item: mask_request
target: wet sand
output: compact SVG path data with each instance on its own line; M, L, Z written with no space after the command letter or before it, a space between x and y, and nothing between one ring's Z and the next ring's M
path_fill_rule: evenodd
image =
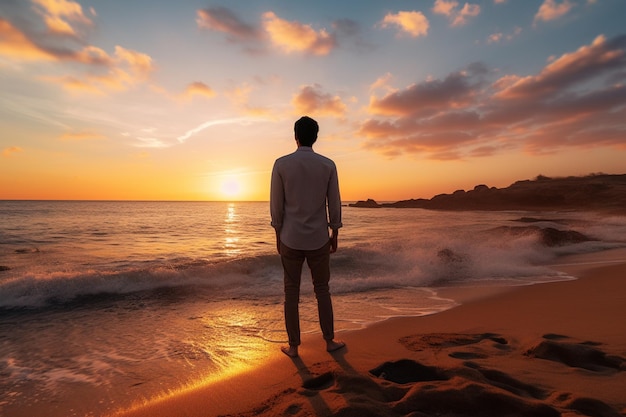
M441 290L440 296L463 300L462 305L442 313L421 317L391 319L360 330L338 334L348 347L332 354L326 352L320 336L305 337L298 359L287 358L276 346L258 366L155 401L149 401L118 416L309 416L313 415L364 416L574 416L614 417L626 415L626 250L615 250L596 254L566 257L559 260L557 268L579 279L521 287L472 289L450 288Z

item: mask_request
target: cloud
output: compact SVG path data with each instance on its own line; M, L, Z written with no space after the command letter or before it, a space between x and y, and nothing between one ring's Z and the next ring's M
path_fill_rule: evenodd
M23 151L23 149L17 146L12 146L5 148L2 153L3 157L9 158L10 157L15 154Z
M118 45L119 46L115 46L115 53L116 57L115 62L116 64L128 66L131 74L137 78L147 78L154 69L152 59L149 55L135 51L127 49Z
M92 21L83 13L82 7L79 3L69 0L32 0L35 11L41 15L47 28L50 33L58 35L64 35L77 36L76 24L91 25Z
M540 97L560 91L589 79L617 69L623 69L626 64L625 48L626 44L626 36L617 37L609 41L603 36L598 36L591 44L580 47L577 51L565 54L550 63L537 75L517 78L512 84L503 88L495 96L501 99L520 98L531 99L535 97Z
M65 141L84 141L99 140L106 139L106 137L98 133L87 131L82 131L78 132L68 132L63 134L60 138L60 140Z
M365 148L391 157L413 154L435 159L470 158L492 155L507 150L521 148L532 154L552 153L563 147L592 147L597 146L626 148L626 35L608 39L601 35L589 44L554 59L535 75L523 76L508 74L492 80L493 73L477 63L440 79L430 79L371 98L368 110L370 118L362 123L359 130Z
M247 40L257 38L260 34L257 28L243 21L232 11L224 7L215 7L213 8L201 9L197 11L197 23L199 27L225 33L232 40Z
M206 129L215 126L226 124L245 124L249 123L252 119L245 117L239 117L237 118L219 119L209 120L189 130L182 135L178 136L177 139L179 143L183 143L193 136Z
M375 82L370 85L369 90L371 92L375 90L382 89L388 91L393 89L389 84L393 77L393 75L389 72L384 75L378 78Z
M458 7L458 2L454 0L436 0L433 6L432 11L436 14L441 14L450 17L453 13L454 9Z
M463 7L459 9L459 3L455 0L436 0L432 9L433 13L446 16L450 21L452 26L460 26L465 25L470 17L475 17L479 15L481 10L480 6L476 4L465 3Z
M294 21L289 21L281 19L274 12L267 12L263 14L263 27L273 44L287 53L296 52L303 52L315 55L328 55L337 44L335 37L329 33L324 29L317 31L309 25Z
M558 3L554 0L546 0L540 5L539 9L534 18L535 22L539 20L545 21L549 21L558 19L566 14L574 7L574 3L570 2L570 0L565 0L561 3Z
M0 55L2 55L20 61L32 61L55 60L55 56L41 48L32 41L21 31L10 22L0 17Z
M429 28L429 23L426 17L420 11L400 11L396 14L388 13L380 23L381 27L386 28L393 25L398 27L402 33L407 34L412 37L426 36Z
M505 40L509 41L513 39L517 36L522 32L522 28L520 27L515 27L511 33L507 34L505 34L501 32L494 33L488 36L487 39L487 43L490 44L497 43L501 42Z
M302 53L321 56L327 55L338 46L338 37L353 38L358 37L359 27L357 23L349 19L342 19L332 22L332 32L323 28L316 31L311 25L295 21L289 21L281 18L272 11L268 11L262 14L258 26L244 22L230 9L223 7L210 8L198 10L196 22L200 28L224 33L229 41L245 45L248 52L253 53L266 53L270 50L283 52L287 54L296 53Z
M328 93L324 93L320 84L302 86L299 92L293 96L292 102L296 114L303 114L338 117L344 117L347 111L347 106L343 102L339 96L334 96Z
M45 81L62 85L66 89L73 92L103 95L111 91L123 91L147 80L154 69L151 57L142 53L126 49L120 46L115 46L115 55L111 56L99 48L88 46L74 55L75 61L89 66L91 70L81 74L61 76L43 76L39 78Z
M154 63L149 55L117 45L111 55L100 47L89 44L88 37L94 23L84 14L80 4L67 0L33 0L33 7L26 9L23 3L15 3L8 14L12 16L12 20L0 18L0 55L12 61L36 65L40 62L53 62L55 67L44 67L48 75L43 75L38 79L59 84L71 91L104 94L110 91L119 91L124 90L147 80L154 69ZM90 9L91 15L96 16L95 10ZM60 72L65 76L52 75ZM33 22L39 18L39 25Z
M212 98L216 96L216 92L210 87L204 83L200 82L191 82L186 88L183 94L183 97L191 99L197 96L209 98Z
M403 90L394 91L381 98L371 97L369 107L369 112L376 115L393 116L405 116L420 113L426 113L443 108L453 109L469 105L473 101L478 81L466 70L450 74L444 80L428 80L418 84L414 84Z

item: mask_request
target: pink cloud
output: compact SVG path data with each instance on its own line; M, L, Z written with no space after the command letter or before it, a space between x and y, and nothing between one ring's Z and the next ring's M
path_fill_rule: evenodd
M476 90L473 85L475 81L465 71L449 74L444 80L429 80L418 84L414 84L402 90L391 92L381 98L374 97L370 99L369 111L373 114L391 116L403 116L436 110L443 108L452 109L469 105L472 101Z
M303 114L338 117L340 118L345 116L347 109L346 105L339 96L335 96L331 94L323 92L321 85L310 85L302 86L299 92L294 95L292 102L296 114Z
M535 16L535 21L541 20L544 21L548 21L555 20L563 16L568 13L574 7L574 3L570 2L569 0L565 0L561 3L558 3L554 0L545 0L541 5L537 12Z
M481 10L480 6L476 4L465 3L462 8L459 9L459 3L455 0L436 0L432 9L433 13L446 16L450 21L452 26L461 26L467 23L469 18L478 16Z
M197 11L197 23L199 27L224 33L228 35L230 39L234 40L241 39L256 39L260 34L258 29L242 20L232 11L224 7L215 7L213 8L201 9Z
M468 158L490 155L518 147L535 154L554 152L563 147L583 147L608 146L625 148L626 110L626 36L607 39L602 36L575 51L556 58L535 75L521 76L513 74L505 75L492 82L486 82L490 73L476 64L442 79L428 80L395 90L380 97L372 96L368 110L372 117L361 124L359 132L365 139L363 147L388 156L419 154L429 158Z
M567 53L556 59L545 67L538 75L521 77L507 87L498 92L496 97L503 99L521 97L533 97L548 94L565 89L577 83L619 68L623 69L626 62L626 54L624 50L626 43L626 37L616 38L608 42L604 36L598 36L591 44L580 47L576 52Z
M3 157L9 158L10 157L15 154L23 151L23 149L17 146L12 146L5 148L2 153Z

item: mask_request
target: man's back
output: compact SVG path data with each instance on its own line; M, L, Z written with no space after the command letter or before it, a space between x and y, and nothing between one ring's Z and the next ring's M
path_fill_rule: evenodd
M293 153L282 157L276 160L272 174L271 193L271 205L272 225L280 231L281 240L287 245L295 249L317 249L328 242L328 227L335 229L341 228L341 206L336 167L333 161L314 152L311 147L301 146ZM326 208L328 201L328 213Z

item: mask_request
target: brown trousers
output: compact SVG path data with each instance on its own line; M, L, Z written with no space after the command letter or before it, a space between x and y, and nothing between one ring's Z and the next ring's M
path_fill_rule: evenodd
M295 250L281 243L280 249L284 275L284 290L285 294L284 311L285 323L290 346L299 346L301 342L300 337L299 303L300 295L300 287L302 270L305 259L311 272L312 280L317 301L319 321L323 336L325 340L334 340L334 322L331 296L329 290L330 268L330 242L318 250Z

